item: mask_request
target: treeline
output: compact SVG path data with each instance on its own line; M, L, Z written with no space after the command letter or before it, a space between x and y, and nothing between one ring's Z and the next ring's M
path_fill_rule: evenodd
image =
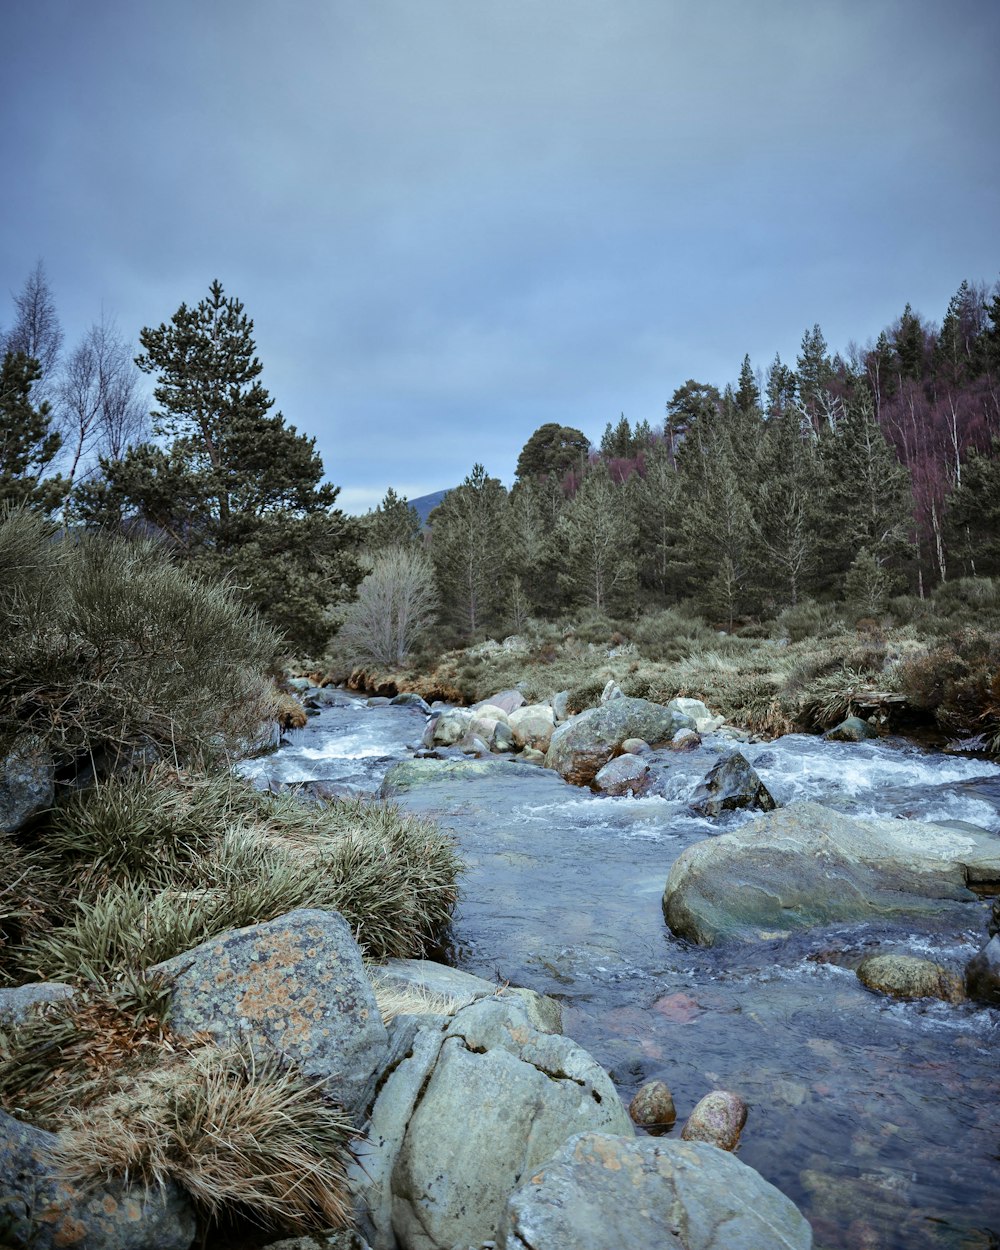
M720 625L748 618L770 618L806 597L849 601L861 615L876 614L897 593L923 594L947 578L1000 572L1000 294L963 282L937 330L907 307L898 321L868 347L831 355L818 325L805 333L794 369L776 358L761 375L745 357L736 382L723 389L690 379L673 392L661 428L620 418L593 449L583 431L550 423L535 431L520 454L515 485L509 492L479 464L432 514L428 546L444 620L458 639L520 626L530 616L550 616L584 608L621 615L687 600ZM419 533L415 517L392 492L365 520L368 545L374 552Z
M761 372L745 357L736 381L723 388L689 379L670 396L662 424L609 422L597 447L575 426L543 424L524 445L510 491L479 464L431 515L428 535L407 502L390 490L379 508L357 522L341 513L312 440L287 423L262 385L250 318L217 281L197 306L181 305L168 322L140 331L138 352L104 319L67 354L43 267L37 266L14 301L14 321L0 336L0 502L33 508L64 525L158 537L178 561L213 581L227 580L302 654L320 655L344 620L347 639L383 634L382 653L399 657L434 619L440 640L463 641L588 608L621 616L687 601L718 625L772 617L807 597L851 602L861 615L877 614L896 593L920 594L954 577L1000 572L1000 289L962 282L937 328L908 308L873 344L831 355L818 325L805 333L794 367L776 359ZM153 412L143 402L142 373L153 378ZM347 609L367 572L361 607Z

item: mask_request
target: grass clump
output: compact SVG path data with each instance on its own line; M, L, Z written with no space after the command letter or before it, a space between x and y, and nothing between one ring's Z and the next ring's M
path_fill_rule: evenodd
M344 916L367 953L376 958L422 955L447 923L456 898L459 863L453 842L430 823L383 802L342 799L326 805L305 805L290 796L261 794L228 773L212 778L190 776L160 765L122 774L72 798L60 808L44 843L32 852L32 865L49 881L48 924L39 924L6 954L18 978L79 982L134 973L177 955L226 930L267 922L303 906L336 910Z
M57 1134L53 1161L63 1179L83 1185L124 1176L152 1187L173 1180L186 1190L207 1222L231 1214L292 1232L346 1225L351 1214L346 1175L353 1129L349 1118L324 1095L323 1086L271 1053L185 1040L172 1033L164 1015L169 986L152 979L123 986L91 985L77 991L73 998L36 1009L19 1025L0 1032L0 1102L10 1113Z

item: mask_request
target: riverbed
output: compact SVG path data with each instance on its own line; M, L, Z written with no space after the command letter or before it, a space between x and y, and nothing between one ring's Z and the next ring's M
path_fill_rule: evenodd
M692 817L685 809L692 789L731 741L710 735L695 753L657 753L666 781L655 798L606 798L569 785L545 769L501 765L488 776L448 775L397 796L402 807L431 816L455 834L468 870L443 957L461 968L496 981L529 986L562 1002L565 1030L607 1067L626 1102L644 1080L660 1076L673 1091L680 1121L710 1088L734 1089L751 1107L739 1155L792 1198L812 1222L819 1250L986 1250L1000 1246L1000 1011L968 1004L906 1003L879 998L860 987L853 970L861 956L879 949L921 953L957 970L985 942L987 902L958 904L929 927L841 926L762 944L703 949L675 939L663 922L660 899L673 860L690 843L732 827ZM1000 834L1000 767L984 759L930 752L897 739L851 745L792 735L741 747L779 803L811 799L852 813L969 824ZM261 785L321 781L343 793L375 794L392 762L410 756L426 723L420 711L350 700L348 706L325 710L276 754L243 766Z

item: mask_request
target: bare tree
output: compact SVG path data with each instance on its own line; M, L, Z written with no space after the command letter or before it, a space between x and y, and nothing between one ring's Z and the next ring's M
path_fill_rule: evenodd
M416 642L433 621L437 606L432 567L427 556L416 547L390 548L377 557L372 570L359 586L357 600L348 607L337 641L350 659L393 665L401 664Z
M78 473L92 455L103 455L111 459L120 459L127 447L145 434L148 420L141 397L139 373L132 359L132 351L121 335L115 322L102 316L101 321L93 325L66 362L58 390L58 397L64 444L70 459L67 475L67 502Z
M63 336L51 290L45 272L43 263L40 259L27 278L20 292L12 296L18 314L11 329L3 335L2 352L22 352L28 357L37 361L41 370L40 383L35 386L35 396L44 398L58 362Z

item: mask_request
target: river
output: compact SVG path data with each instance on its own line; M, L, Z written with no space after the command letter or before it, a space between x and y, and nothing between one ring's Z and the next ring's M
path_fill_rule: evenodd
M709 736L697 752L656 756L667 777L664 795L642 798L605 798L566 784L555 773L525 765L504 766L498 775L445 778L399 795L399 803L453 830L468 868L444 957L479 976L531 987L563 1003L564 1030L606 1066L626 1103L642 1081L660 1076L673 1091L680 1124L702 1094L719 1087L739 1092L751 1107L739 1156L790 1196L813 1224L817 1250L996 1250L1000 1245L1000 1011L968 1004L891 1001L866 992L852 972L862 954L881 948L924 954L958 970L985 940L987 902L958 905L931 929L843 925L771 943L703 949L675 939L663 923L660 900L670 866L682 849L720 828L686 813L687 798L727 742ZM896 739L851 745L792 735L741 747L779 803L807 798L856 813L971 824L1000 833L1000 767L981 759L930 752ZM426 722L418 710L352 701L345 707L325 710L276 754L242 766L260 784L324 780L351 793L375 793L392 761L410 756Z

